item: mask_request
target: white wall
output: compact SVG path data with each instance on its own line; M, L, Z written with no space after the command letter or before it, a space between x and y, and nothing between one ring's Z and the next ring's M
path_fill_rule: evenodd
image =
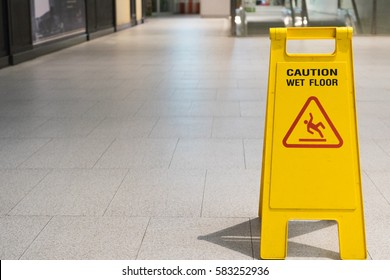
M142 19L142 0L136 0L136 20L139 21Z
M202 17L226 17L230 15L230 0L201 0L200 9L200 13Z
M130 24L130 1L128 0L116 0L116 25L119 26L121 25Z

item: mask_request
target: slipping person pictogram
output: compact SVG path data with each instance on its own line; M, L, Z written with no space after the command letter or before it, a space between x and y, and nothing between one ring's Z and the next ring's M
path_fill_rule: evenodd
M310 117L309 121L307 120L304 121L304 122L307 126L307 130L310 134L314 134L313 130L319 134L321 138L324 138L324 136L320 129L320 128L325 129L325 127L322 122L320 122L316 124L313 123L313 117L312 113L309 113Z
M283 146L289 148L340 148L343 144L343 140L323 107L317 97L311 96L305 103L290 127L283 139Z

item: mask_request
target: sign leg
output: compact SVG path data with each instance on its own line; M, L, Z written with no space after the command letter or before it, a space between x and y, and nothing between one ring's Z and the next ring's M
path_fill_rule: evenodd
M362 216L358 213L352 213L349 215L347 215L338 221L339 233L340 255L340 259L366 259L367 255L365 241L365 235L364 224Z
M288 221L280 218L276 215L272 215L268 214L263 216L261 223L260 253L261 259L285 259L287 254L287 245L288 225Z

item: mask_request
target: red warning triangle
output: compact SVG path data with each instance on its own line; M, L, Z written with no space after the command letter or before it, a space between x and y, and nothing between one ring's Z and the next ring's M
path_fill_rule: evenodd
M288 148L340 148L343 144L343 140L316 96L310 96L301 110L283 139L283 145Z

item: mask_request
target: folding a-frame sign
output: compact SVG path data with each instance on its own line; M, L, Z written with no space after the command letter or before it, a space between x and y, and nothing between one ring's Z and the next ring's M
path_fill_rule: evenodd
M263 153L263 162L260 194L261 240L260 256L264 259L284 259L287 254L288 220L335 220L338 224L340 256L343 259L366 259L365 233L359 155L352 53L352 27L324 27L322 28L270 28L271 47L266 119ZM287 40L312 40L316 39L333 39L335 43L335 53L323 54L289 54L286 50Z

